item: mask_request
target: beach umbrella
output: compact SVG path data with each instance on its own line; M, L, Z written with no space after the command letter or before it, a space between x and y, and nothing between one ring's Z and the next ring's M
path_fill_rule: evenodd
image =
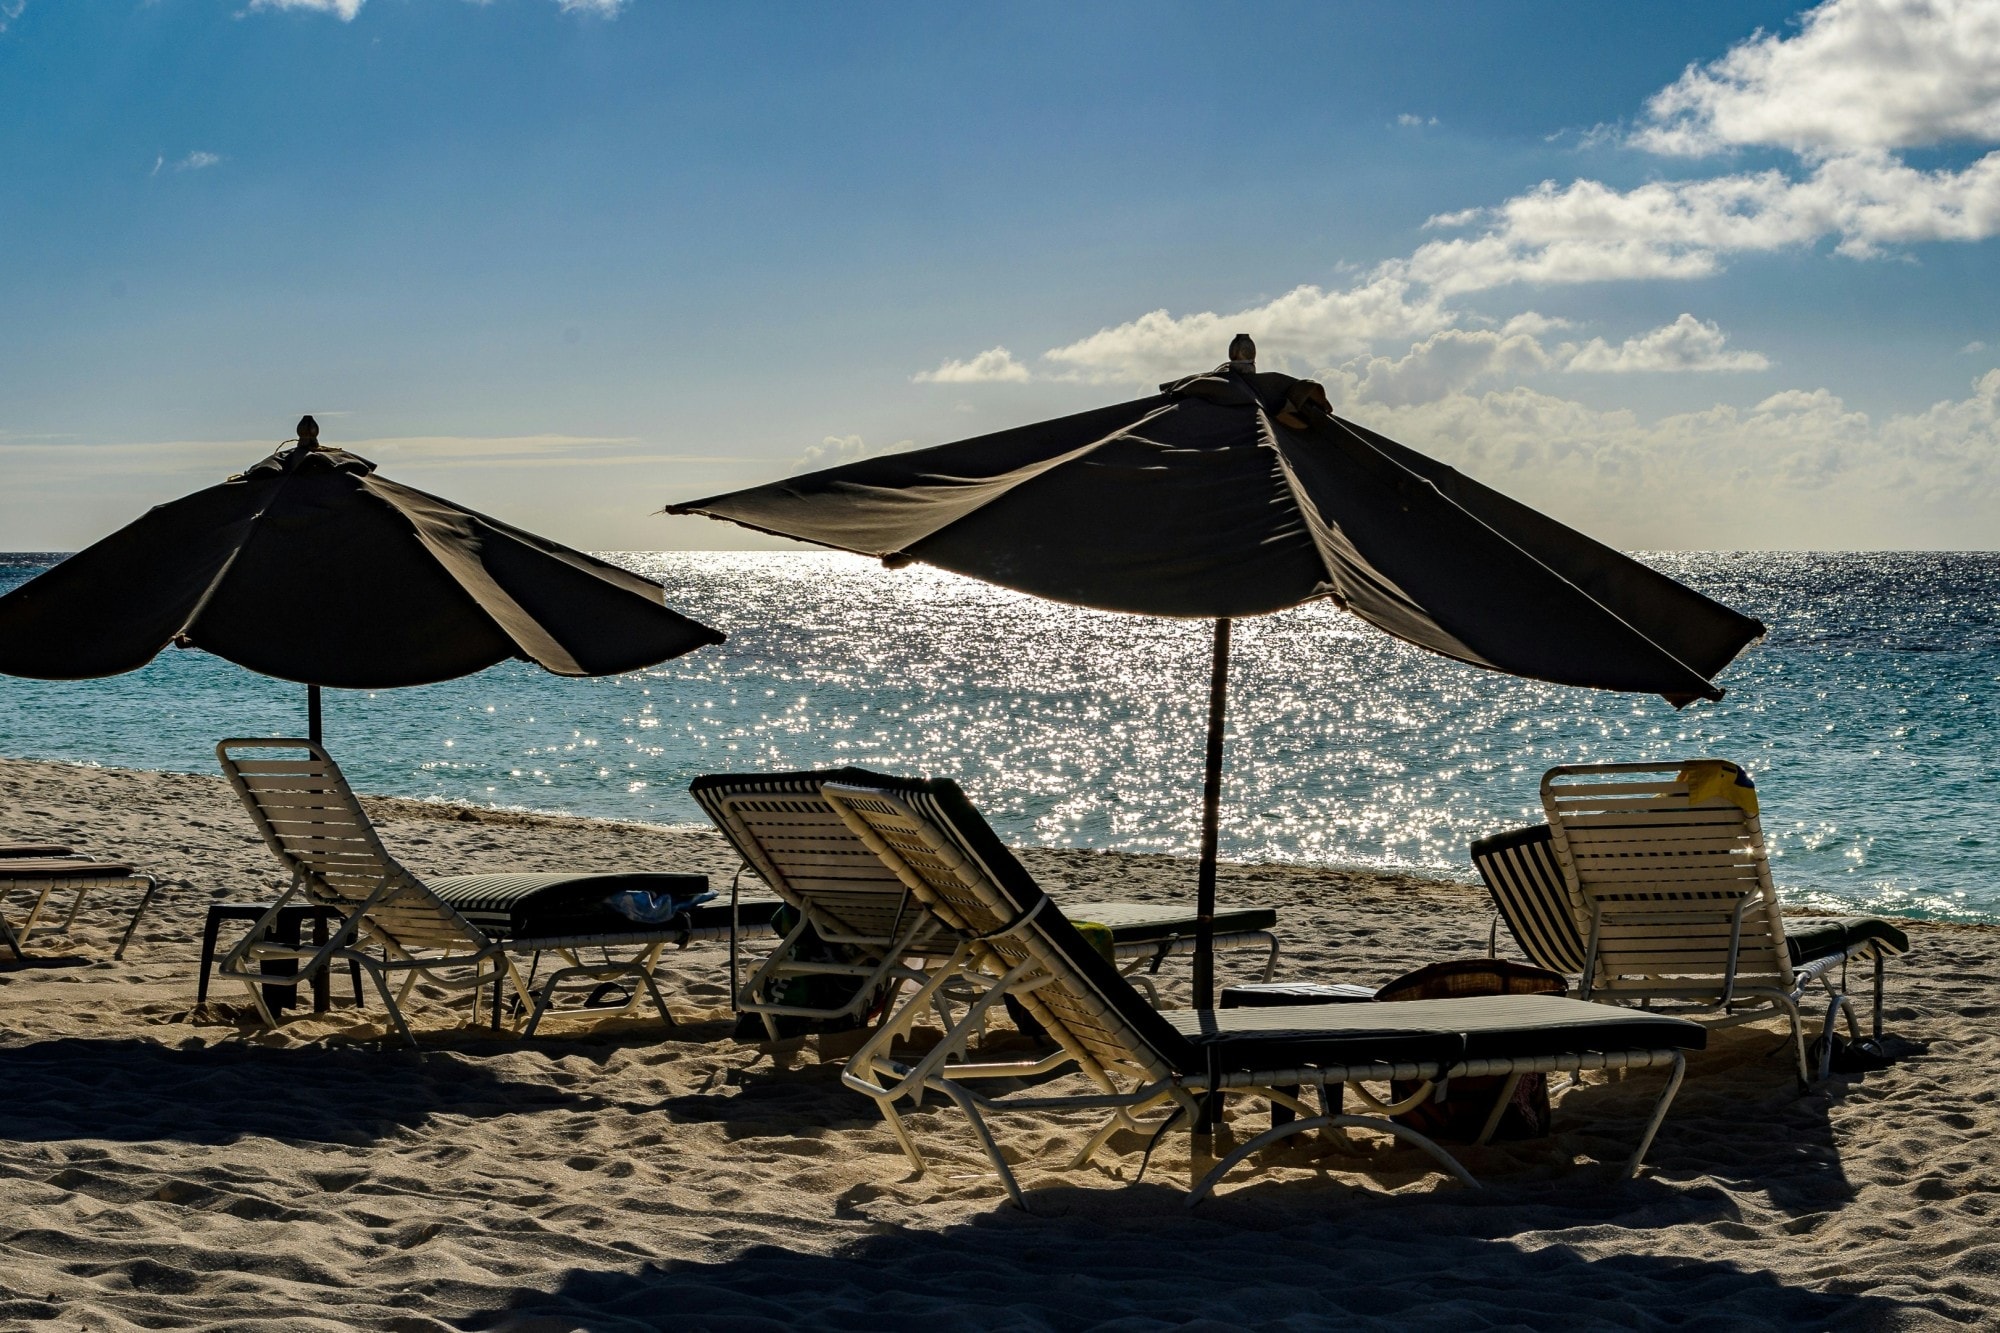
M642 668L724 639L723 634L667 608L661 584L386 478L362 457L318 445L318 427L309 415L299 423L297 442L222 483L163 505L0 598L0 673L48 679L95 678L137 669L170 644L203 649L256 672L308 685L309 731L319 741L319 687L370 689L417 685L463 676L510 658L526 659L562 676L599 676Z
M1196 1004L1212 1004L1212 920L1231 620L1327 599L1400 639L1469 664L1561 684L1661 694L1677 706L1723 693L1711 680L1764 626L1430 458L1333 414L1318 383L1254 370L1255 343L1239 335L1224 366L1166 385L1154 396L937 447L853 463L670 508L881 559L891 566L917 561L1062 602L1114 611L1215 620L1197 902Z

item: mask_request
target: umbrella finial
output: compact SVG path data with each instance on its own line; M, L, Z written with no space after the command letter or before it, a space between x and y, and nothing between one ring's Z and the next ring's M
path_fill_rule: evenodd
M309 452L318 448L318 440L319 428L314 418L310 415L304 415L298 422L296 430L300 452Z
M1240 333L1233 338L1228 351L1229 368L1237 373L1249 374L1255 372L1256 345L1251 335Z

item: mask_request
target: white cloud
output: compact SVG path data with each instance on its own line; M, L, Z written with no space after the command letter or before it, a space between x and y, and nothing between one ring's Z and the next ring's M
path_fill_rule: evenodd
M253 12L264 10L321 12L334 15L344 22L351 21L357 16L366 0L250 0L249 9Z
M1312 285L1300 286L1269 302L1227 314L1203 312L1177 317L1162 308L1044 353L1061 377L1090 381L1155 382L1179 377L1220 363L1235 332L1251 332L1258 343L1260 364L1273 368L1293 365L1308 368L1364 353L1381 341L1421 336L1455 323L1458 316L1443 309L1434 295L1413 293L1409 282L1386 275L1347 289L1328 291Z
M1976 355L1987 350L1988 344L1982 340L1972 340L1959 349L1960 355Z
M1789 36L1759 32L1712 63L1689 67L1676 82L1649 99L1644 124L1630 138L1639 147L1666 154L1697 155L1737 146L1773 146L1813 155L1891 150L1954 141L2000 141L2000 7L1987 0L1830 0L1803 15L1798 32Z
M1426 243L1405 260L1383 266L1444 295L1459 294L1517 283L1563 284L1644 279L1688 279L1712 276L1728 255L1803 248L1832 237L1839 252L1857 258L1876 256L1884 247L1928 241L1978 241L2000 234L2000 153L1987 154L1962 170L1922 171L1884 153L1856 153L1820 161L1803 180L1776 169L1688 181L1652 182L1624 192L1590 179L1559 186L1550 181L1471 218L1463 213L1431 220L1438 226L1484 223L1480 235Z
M368 0L249 0L249 11L275 10L280 11L292 10L330 14L344 22L353 21ZM562 13L586 14L604 18L616 17L631 0L555 0ZM4 5L9 0L0 0L0 16L4 16ZM473 0L483 6L488 0Z
M1522 387L1400 405L1361 399L1358 378L1341 372L1326 379L1337 412L1364 415L1370 426L1460 467L1475 478L1610 541L1629 547L1706 549L1991 546L1996 539L1993 513L2000 504L2000 369L1976 379L1970 396L1876 422L1824 389L1782 391L1745 410L1722 405L1646 423L1627 410L1606 411Z
M26 5L26 0L0 0L0 33L4 33L11 22L18 18L24 10Z
M1727 337L1715 323L1700 321L1685 312L1672 323L1626 340L1614 348L1599 337L1581 345L1565 344L1561 354L1565 371L1590 373L1761 371L1769 368L1769 359L1759 352L1726 349Z
M1535 334L1563 323L1530 314L1512 320L1500 330L1443 330L1419 342L1401 357L1377 356L1353 360L1333 372L1348 386L1346 392L1358 403L1404 407L1433 403L1480 383L1506 377L1558 371L1592 373L1753 371L1768 369L1769 360L1759 353L1726 349L1726 336L1717 326L1685 313L1672 323L1611 345L1601 338L1546 347Z
M1404 127L1413 127L1434 126L1439 123L1437 116L1426 117L1410 113L1402 113L1397 116L1395 124Z
M1534 311L1526 311L1511 317L1500 327L1503 334L1523 333L1533 336L1539 336L1549 332L1573 327L1573 322L1567 319L1543 315Z
M1031 377L1027 367L1016 361L1005 346L996 346L965 360L947 360L934 370L920 372L912 377L914 382L959 384L994 382L1025 382Z
M842 465L878 455L897 452L913 447L914 441L905 439L885 448L870 447L858 433L840 436L828 436L818 445L808 447L794 463L791 470L794 475Z
M1536 338L1526 333L1443 330L1418 343L1400 358L1374 357L1352 363L1343 370L1350 380L1352 397L1363 403L1404 406L1437 400L1480 381L1507 374L1531 373L1550 369L1551 358Z

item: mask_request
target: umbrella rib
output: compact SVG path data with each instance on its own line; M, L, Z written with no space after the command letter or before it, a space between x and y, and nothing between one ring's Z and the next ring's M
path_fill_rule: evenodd
M1159 404L1129 423L1073 449L1013 469L977 484L991 485L1002 477L1011 479L1006 486L992 486L992 494L961 513L954 514L936 526L890 549L866 549L819 538L801 536L714 511L707 506L751 492L734 492L682 504L665 506L659 513L678 516L696 514L732 523L748 530L868 557L882 558L910 550L915 545L933 539L975 515L1021 486L1082 458L1119 438L1127 437L1174 408L1174 402ZM782 484L792 484L855 466L846 464L817 473L809 473ZM777 483L770 487L756 487L752 491L772 489Z
M1578 585L1449 495L1433 481L1386 454L1343 419L1329 413L1326 418L1384 464L1427 488L1442 502L1516 552L1634 638L1647 645L1687 674L1699 687L1696 692L1700 697L1719 698L1722 692L1685 661ZM1299 490L1287 463L1283 463L1287 482L1297 496ZM1481 658L1465 659L1489 666ZM1315 512L1313 519L1326 527Z
M187 635L217 594L221 585L257 531L257 526L274 503L293 474L288 468L281 473L262 504L244 524L243 536L235 543L228 556L204 589L200 597L169 642Z

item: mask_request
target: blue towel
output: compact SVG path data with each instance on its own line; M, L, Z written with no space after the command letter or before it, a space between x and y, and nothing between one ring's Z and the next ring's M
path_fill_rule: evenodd
M637 924L652 925L665 924L690 908L718 897L714 890L683 898L666 892L641 889L627 889L613 894L605 900L606 905L623 917Z

